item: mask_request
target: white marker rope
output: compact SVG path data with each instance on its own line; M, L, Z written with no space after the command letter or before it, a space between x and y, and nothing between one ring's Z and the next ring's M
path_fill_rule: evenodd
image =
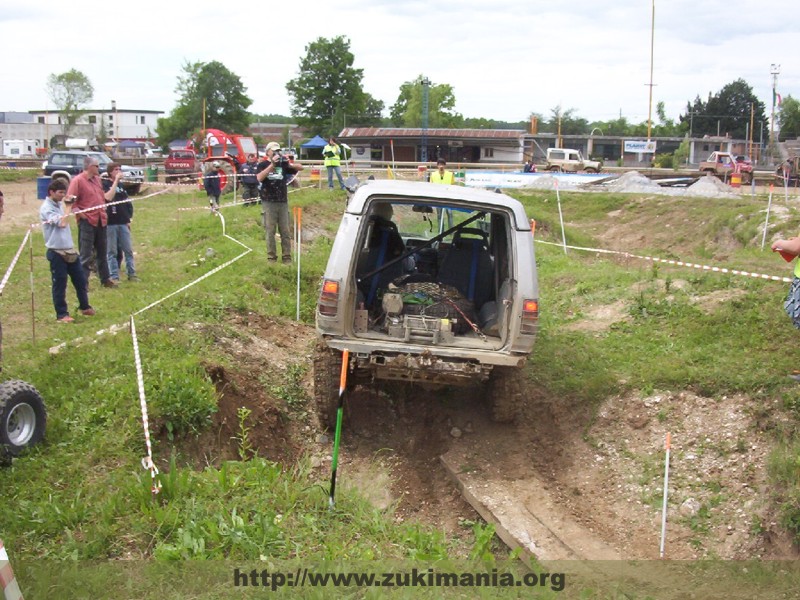
M791 278L755 273L739 270L693 263L688 262L634 254L622 251L617 251L604 249L580 247L569 245L565 246L561 243L548 242L536 239L535 242L541 244L563 247L575 250L607 254L612 254L654 262L697 269L707 271L761 279L791 283L794 280Z
M2 296L2 292L8 281L11 275L11 274L17 263L22 251L31 235L32 227L34 226L30 226L23 239L5 274L3 278L0 282L0 296Z
M152 447L150 437L147 405L144 387L142 368L134 319L133 315L130 316L130 326L133 343L136 372L143 426L147 455L143 457L141 463L144 468L150 471L151 477L151 492L153 496L157 495L160 491L162 486L160 481L157 480L158 470L153 460Z

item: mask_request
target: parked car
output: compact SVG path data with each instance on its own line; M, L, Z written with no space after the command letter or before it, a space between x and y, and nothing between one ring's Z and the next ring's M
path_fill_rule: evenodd
M99 161L101 174L105 172L108 164L113 161L104 153L95 151L59 150L53 152L43 164L44 175L50 176L54 179L62 178L69 182L76 175L82 172L84 167L84 157L89 156L96 157ZM122 165L123 176L122 185L129 195L138 194L144 181L143 168Z
M545 170L556 172L572 172L583 171L587 173L598 173L602 168L602 162L582 158L581 150L560 148L547 148L546 163Z
M316 313L316 326L320 340L314 356L314 393L321 422L330 428L335 425L338 400L339 371L344 348L350 350L350 383L375 386L388 381L404 381L428 389L446 385L470 387L484 386L496 422L513 421L523 399L524 367L534 344L538 323L538 286L530 223L522 205L511 197L489 191L425 183L392 181L371 181L359 187L347 205L323 277Z
M201 164L194 150L190 149L177 149L170 152L164 163L165 177L165 181L168 183L182 180L193 181L197 180L201 168Z

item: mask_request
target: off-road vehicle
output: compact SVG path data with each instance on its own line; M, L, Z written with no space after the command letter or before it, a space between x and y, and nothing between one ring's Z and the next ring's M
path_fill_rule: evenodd
M721 179L729 180L732 173L740 173L742 184L748 184L752 181L753 169L751 162L747 159L743 157L739 157L728 152L715 151L710 154L706 161L702 161L699 166L699 171L702 173L715 175Z
M513 421L521 400L524 366L534 344L538 323L538 285L530 223L520 202L505 195L476 189L401 181L372 181L358 188L346 207L323 278L316 313L316 325L320 341L315 349L314 368L315 399L322 423L331 427L335 424L342 350L350 350L348 383L380 385L392 381L404 381L423 386L486 386L495 421Z
M572 172L583 171L587 173L598 173L602 168L602 162L590 160L583 158L580 150L559 148L548 148L546 156L546 170L557 172Z
M91 151L72 151L53 151L43 165L44 175L51 176L53 180L63 178L68 184L73 177L81 173L84 167L84 157L91 156L98 159L101 173L106 173L107 164L113 161L103 152ZM121 183L126 192L131 195L139 194L144 178L142 168L125 165L121 165L123 176Z

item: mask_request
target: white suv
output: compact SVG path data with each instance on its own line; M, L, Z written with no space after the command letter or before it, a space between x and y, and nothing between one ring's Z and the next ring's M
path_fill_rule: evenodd
M513 421L521 399L523 368L534 344L538 323L538 284L530 223L520 202L507 196L483 190L401 181L371 181L359 188L347 205L325 270L316 313L316 324L320 340L315 353L315 396L322 423L332 427L335 423L342 349L350 350L350 382L362 384L398 380L426 386L488 384L495 421Z

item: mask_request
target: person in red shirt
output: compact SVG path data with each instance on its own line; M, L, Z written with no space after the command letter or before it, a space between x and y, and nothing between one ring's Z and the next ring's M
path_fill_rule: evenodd
M77 213L79 251L81 264L83 268L88 288L91 271L96 270L103 287L116 288L119 284L111 278L107 258L107 236L106 232L107 218L104 193L100 176L100 165L97 157L87 156L84 159L84 171L72 179L69 187L66 201L72 202L72 212Z

